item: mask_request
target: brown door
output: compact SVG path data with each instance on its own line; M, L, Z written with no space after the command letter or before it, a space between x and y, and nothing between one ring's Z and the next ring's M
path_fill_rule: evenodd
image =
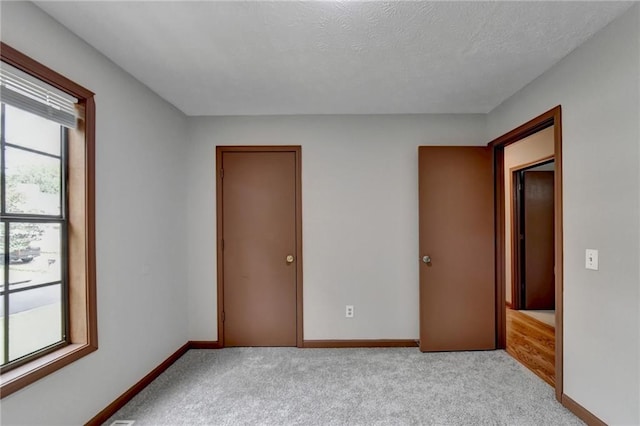
M550 310L555 309L554 254L554 171L524 171L523 176L523 206L522 210L523 218L523 228L524 261L520 263L525 270L520 273L524 278L524 308Z
M419 147L419 228L420 266L420 351L444 351L496 349L494 263L494 208L492 158L490 149L485 147Z
M222 151L222 203L224 346L296 346L296 252L296 152L230 152Z

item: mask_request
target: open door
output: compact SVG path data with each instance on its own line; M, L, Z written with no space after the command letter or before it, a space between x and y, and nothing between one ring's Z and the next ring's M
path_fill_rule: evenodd
M491 150L487 147L419 147L419 237L420 261L420 351L488 350L496 348L495 305L494 187Z

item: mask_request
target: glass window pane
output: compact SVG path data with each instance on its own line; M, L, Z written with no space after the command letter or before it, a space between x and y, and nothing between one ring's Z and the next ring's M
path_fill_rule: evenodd
M61 281L61 224L14 223L10 223L10 257L9 276L10 290L51 282Z
M5 151L6 194L6 211L10 213L22 213L56 215L60 215L61 211L61 160L33 153L19 149L7 147Z
M5 227L5 223L3 220L0 224L0 291L4 291L4 270L5 266L4 245ZM2 305L2 301L0 296L0 305Z
M16 145L22 146L60 156L60 132L61 126L54 122L5 104L5 112L6 142Z
M4 320L5 322L4 313L4 302L3 298L4 296L3 295L1 299L0 297L0 365L4 365L6 362L4 355Z
M13 360L41 349L62 340L61 291L61 285L54 285L30 290L9 294L9 361Z

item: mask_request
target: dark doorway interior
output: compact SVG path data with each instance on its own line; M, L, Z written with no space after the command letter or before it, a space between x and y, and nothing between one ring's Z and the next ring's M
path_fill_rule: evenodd
M516 309L535 310L555 310L554 235L554 162L551 161L514 172L514 181L515 203L516 207L514 229L517 241L514 245L515 249L516 275L515 279L514 298Z

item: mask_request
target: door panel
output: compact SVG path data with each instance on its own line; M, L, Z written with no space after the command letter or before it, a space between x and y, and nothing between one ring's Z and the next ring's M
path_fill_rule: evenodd
M296 258L289 264L286 256L296 254L296 163L295 152L226 152L222 153L223 177L222 181L223 259L224 346L296 346Z
M555 310L554 248L554 171L525 171L523 181L524 261L524 309Z
M490 149L485 147L419 147L419 234L420 256L429 255L432 263L427 264L420 261L420 350L425 351L443 351L495 349L496 335L495 329L494 234L494 208L492 160Z

